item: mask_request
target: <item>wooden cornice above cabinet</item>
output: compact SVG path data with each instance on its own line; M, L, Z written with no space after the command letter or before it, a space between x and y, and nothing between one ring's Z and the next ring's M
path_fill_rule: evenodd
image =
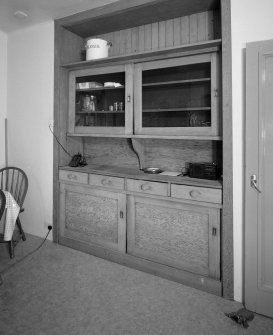
M220 0L134 0L122 0L113 3L67 17L56 21L56 22L70 31L84 38L106 33L112 31L130 28L136 26L158 21L171 19L178 17L211 10L219 9L220 5Z

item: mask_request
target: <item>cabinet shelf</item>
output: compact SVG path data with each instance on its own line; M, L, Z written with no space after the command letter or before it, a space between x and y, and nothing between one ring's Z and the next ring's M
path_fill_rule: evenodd
M124 110L120 111L111 111L105 110L107 111L77 111L76 114L124 114L125 112Z
M143 109L143 113L152 113L169 112L183 112L200 111L210 111L211 109L211 107L193 107L189 108L171 108L153 109Z
M185 84L196 84L204 82L210 82L211 78L200 78L196 79L180 80L174 81L162 82L158 82L148 83L142 84L142 87L146 88L147 87L154 87L161 86L159 87L166 86L173 86Z
M99 91L116 90L123 89L125 88L123 84L122 86L116 87L98 87L92 88L80 89L76 89L76 92L88 92Z
M123 134L95 133L69 133L68 131L67 136L70 137L82 137L109 138L113 137L114 138L125 138L146 139L161 139L176 140L180 139L185 140L203 140L218 141L222 141L222 136L200 135L159 135L147 135Z

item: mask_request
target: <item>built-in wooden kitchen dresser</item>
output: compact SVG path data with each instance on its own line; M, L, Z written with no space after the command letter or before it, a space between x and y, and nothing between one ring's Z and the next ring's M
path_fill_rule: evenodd
M150 0L146 1L122 0L117 2L55 21L55 98L54 133L58 140L54 145L54 241L59 243L109 260L229 298L233 298L232 221L231 127L230 78L230 47L229 0ZM85 44L89 38L101 38L111 43L108 57L94 60L85 60ZM217 167L218 179L200 179L178 174L189 169L189 163L214 163ZM71 157L79 152L86 158L87 166L69 167ZM164 172L156 175L145 173L144 168L158 168Z

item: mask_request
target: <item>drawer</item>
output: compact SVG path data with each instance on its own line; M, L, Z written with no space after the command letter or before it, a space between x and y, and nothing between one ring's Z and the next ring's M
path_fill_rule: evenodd
M127 179L127 191L144 193L147 194L152 194L156 195L167 196L168 188L167 183L153 182L141 180Z
M108 188L112 188L122 190L124 189L124 180L123 178L107 176L94 174L89 174L89 184L94 186L98 186Z
M171 187L171 197L178 198L208 202L217 203L222 203L222 190L220 189L207 188L203 187L198 187L183 185L172 184Z
M62 180L73 182L81 183L86 184L88 184L88 174L86 173L77 172L61 170L59 172L59 179Z

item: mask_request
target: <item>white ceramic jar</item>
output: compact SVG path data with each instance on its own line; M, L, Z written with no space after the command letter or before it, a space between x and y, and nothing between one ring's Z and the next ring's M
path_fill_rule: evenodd
M91 60L108 57L108 54L109 48L111 45L111 43L105 40L98 38L92 38L88 40L87 40L85 48L86 48L86 60Z

